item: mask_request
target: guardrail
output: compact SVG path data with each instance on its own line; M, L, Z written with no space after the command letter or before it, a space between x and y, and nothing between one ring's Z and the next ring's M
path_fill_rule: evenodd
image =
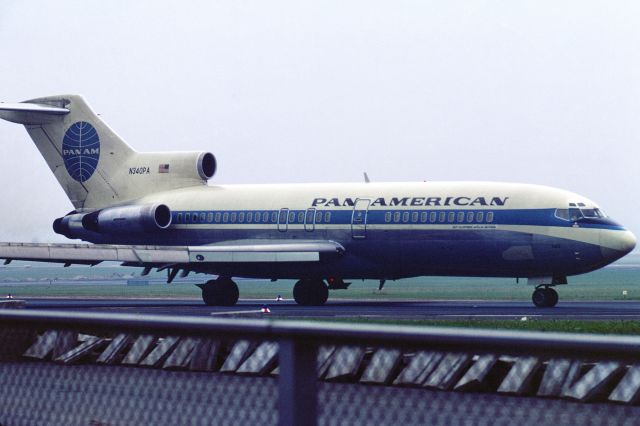
M80 313L49 311L0 310L1 339L9 340L21 330L36 330L17 349L13 357L5 355L5 360L49 359L63 363L98 362L113 364L186 368L185 353L194 358L198 347L205 341L226 342L226 352L208 350L208 370L273 376L277 373L278 423L282 425L315 425L318 417L318 377L328 380L437 389L567 398L580 401L604 401L634 404L640 400L640 366L633 364L640 359L640 337L634 337L416 327L319 323L278 320L249 320L98 313ZM183 351L181 360L176 361L178 351Z

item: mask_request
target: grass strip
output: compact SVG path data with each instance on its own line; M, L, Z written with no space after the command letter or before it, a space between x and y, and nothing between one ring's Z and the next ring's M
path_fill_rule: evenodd
M508 320L433 320L411 319L375 319L363 317L354 317L352 318L299 318L300 320L368 324L381 324L401 326L412 326L427 327L431 326L442 327L474 328L496 330L538 331L548 332L587 333L596 334L640 335L640 320L594 320L530 319L524 320L520 319ZM280 319L292 319L289 317Z

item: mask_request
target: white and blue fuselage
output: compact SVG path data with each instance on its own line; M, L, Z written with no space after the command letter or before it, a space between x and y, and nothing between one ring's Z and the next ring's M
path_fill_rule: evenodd
M322 277L392 279L428 275L519 277L561 277L588 272L615 261L635 247L634 235L611 219L592 201L571 192L538 185L473 182L426 182L408 183L256 185L205 186L154 194L140 200L141 204L164 203L172 210L171 226L155 234L95 236L93 242L117 244L204 245L235 241L302 241L327 240L337 242L345 248L344 256L328 256L319 263L262 265L258 263L219 265L207 272L236 276L274 278Z

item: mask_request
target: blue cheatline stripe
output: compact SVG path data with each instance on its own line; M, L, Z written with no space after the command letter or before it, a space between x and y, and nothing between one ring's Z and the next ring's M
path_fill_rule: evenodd
M368 211L366 225L383 225L391 227L401 225L471 225L478 224L570 227L574 226L574 222L563 220L555 216L556 209L531 209L485 210L462 209L454 210L393 210L389 209L381 210L376 209ZM280 210L188 210L188 211L173 211L172 223L176 225L180 224L253 225L277 224ZM336 210L314 209L314 215L315 225L351 225L353 210ZM579 227L616 230L624 230L624 228L608 218L590 219L585 219L578 221ZM287 214L289 219L288 225L303 225L307 216L311 217L311 213L307 210L289 210ZM435 222L431 221L432 213L436 213ZM444 222L440 221L441 213L445 213ZM458 221L460 212L463 214L462 221ZM454 221L449 220L452 212ZM263 220L266 214L268 221ZM482 214L480 221L478 213ZM470 213L473 214L470 221Z

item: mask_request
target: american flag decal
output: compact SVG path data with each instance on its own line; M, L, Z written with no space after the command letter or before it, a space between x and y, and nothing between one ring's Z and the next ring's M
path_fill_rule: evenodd
M169 173L169 164L161 164L160 163L158 172L161 173Z

